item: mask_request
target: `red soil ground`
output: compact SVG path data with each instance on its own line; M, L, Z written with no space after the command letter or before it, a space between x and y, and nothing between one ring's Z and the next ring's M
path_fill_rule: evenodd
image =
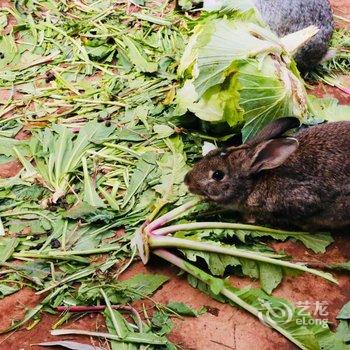
M170 336L172 341L183 349L190 350L199 350L203 349L218 350L230 349L241 350L272 350L276 349L293 350L295 346L271 329L265 326L256 319L245 312L231 306L218 303L197 290L190 287L184 278L177 276L177 270L159 260L155 260L145 267L140 263L135 263L121 278L127 278L138 272L161 273L171 277L170 281L153 296L157 302L164 303L171 301L182 301L193 307L207 306L209 312L197 318L174 319L175 326ZM335 318L341 306L350 300L350 280L348 275L335 274L339 281L339 286L333 285L319 278L305 274L297 277L287 277L281 286L276 290L275 295L286 298L296 303L308 303L312 312L316 307L317 303L326 303L325 317L334 328L337 323ZM46 348L35 345L40 342L59 339L50 335L50 330L58 317L45 315L37 326L30 330L23 329L18 331L0 336L0 350L38 350ZM297 260L327 263L343 262L350 260L350 237L338 235L326 254L316 255L305 249L301 244L291 242L275 244L279 249L283 249ZM34 307L41 300L31 290L25 289L0 301L0 329L4 329L10 325L11 321L21 318L27 309ZM92 314L72 323L65 324L65 328L73 328L89 330L106 330L100 316ZM331 0L335 14L348 20L337 20L338 25L345 26L350 26L350 0ZM336 89L323 86L318 86L313 92L318 96L328 93L338 98L342 104L350 104L350 97ZM0 177L7 177L14 176L18 171L20 167L18 163L15 162L0 166ZM109 349L105 343L100 343L87 337L70 337L60 337L60 340L75 340L83 343L94 344L105 349ZM247 279L234 277L231 282L238 287L253 283ZM0 7L8 5L8 1L0 0ZM151 303L145 301L146 307L152 308ZM135 306L140 307L142 303L138 302ZM0 92L0 99L5 97Z

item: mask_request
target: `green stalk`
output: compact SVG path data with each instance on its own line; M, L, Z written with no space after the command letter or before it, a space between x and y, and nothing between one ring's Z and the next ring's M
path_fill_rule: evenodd
M117 310L115 313L110 302L106 294L101 287L100 291L105 301L107 309L108 309L113 326L118 337L123 339L127 336L127 332L123 323L125 323Z
M66 251L66 238L68 226L68 222L66 219L64 222L64 226L62 231L61 244L61 249L64 251Z
M208 229L222 229L243 230L264 232L268 233L277 234L281 234L286 235L290 234L294 236L299 234L304 236L305 232L297 232L281 230L265 227L247 224L234 223L216 222L192 222L194 223L181 224L168 226L163 228L157 228L161 226L157 224L151 233L154 235L167 235L167 234L179 231L195 230ZM151 224L146 227L151 227Z
M57 282L46 288L35 293L37 295L39 295L47 292L60 286L76 280L81 279L90 275L94 274L99 267L99 266L94 267L96 268L87 267L82 270L67 277L62 279L61 281Z
M121 341L126 342L143 344L162 345L166 344L167 340L165 338L151 334L132 333L128 334L125 338L120 338L118 335L114 334L98 332L93 332L84 330L74 329L61 329L57 330L52 330L51 333L53 335L85 335L93 337L98 337L113 340Z
M155 23L155 24L167 26L171 26L172 23L170 21L164 20L158 17L151 16L146 14L140 13L134 12L136 13L132 13L132 15L139 19L147 21L151 23Z
M66 97L64 98L73 102L79 102L91 104L96 105L102 105L100 104L108 105L112 105L121 107L125 107L128 106L124 103L115 101L97 100L91 99L71 98Z
M19 322L14 324L8 328L3 330L0 330L0 334L3 334L8 333L17 329L24 325L24 324L30 320L42 310L43 306L43 304L39 304L32 309L29 309L22 320Z
M109 143L111 142L107 142L103 144L106 147L116 149L123 152L127 153L137 158L140 158L140 154L127 147L117 144Z
M113 251L117 251L121 249L121 245L111 245L109 246L100 248L85 250L81 250L59 251L54 251L56 250L48 251L43 251L39 253L31 252L25 252L17 253L13 254L13 257L18 258L44 258L42 257L55 258L64 257L74 255L89 255L96 254L105 253Z
M129 161L121 157L115 157L117 156L103 154L103 153L90 150L88 150L87 153L101 158L106 158L104 159L115 161L118 163L129 165L133 165L134 163L131 161Z
M305 350L309 349L296 339L284 329L275 322L269 318L262 314L255 308L244 301L231 291L224 286L220 289L220 293L236 304L264 322L265 323L277 331L299 347L300 349ZM221 279L216 278L205 272L193 265L167 251L162 249L158 249L153 252L154 254L177 266L181 269L208 285L212 284Z
M11 256L15 259L23 260L25 261L29 261L32 259L53 259L65 261L76 261L85 264L90 264L89 260L85 258L77 256L57 256L49 254L35 253L15 253Z
M170 236L161 236L149 235L148 242L151 248L162 248L173 247L181 249L187 249L208 251L221 254L231 255L236 253L245 253L253 255L257 254L261 256L277 259L285 257L285 255L278 254L265 252L253 252L246 250L234 247L235 246L227 247L217 245L213 242L197 241L174 237ZM246 257L245 255L240 257Z
M310 268L306 266L297 264L282 260L277 260L281 256L275 255L252 252L232 247L224 247L205 242L200 242L172 237L157 237L152 235L148 237L148 242L151 248L172 247L202 251L224 254L236 257L249 259L298 270L316 275L334 283L338 284L337 280L330 274Z
M33 215L37 215L42 217L48 221L52 224L55 222L50 218L44 214L38 211L33 211L27 210L29 211L17 212L11 212L9 213L5 212L1 213L1 217L16 216Z

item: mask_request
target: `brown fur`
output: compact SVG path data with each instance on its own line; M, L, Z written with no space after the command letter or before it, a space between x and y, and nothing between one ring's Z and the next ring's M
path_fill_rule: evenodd
M296 150L287 150L287 159L280 165L276 166L269 163L276 155L268 149L263 157L267 159L262 168L256 171L256 167L253 163L259 148L266 148L265 144L270 144L267 128L274 129L270 134L273 138L280 136L287 128L285 126L276 133L279 123L285 123L285 117L279 122L275 122L274 127L268 126L260 133L264 135L263 140L259 135L248 144L226 150L215 150L198 162L187 175L185 181L191 192L204 195L207 199L240 212L246 222L271 225L277 227L299 228L305 230L312 231L350 228L350 122L339 122L317 125L300 131L294 136L295 140ZM225 177L220 181L216 181L210 177L214 170L220 170L225 173ZM279 152L279 143L285 141L281 138L274 141ZM287 149L282 147L280 153Z

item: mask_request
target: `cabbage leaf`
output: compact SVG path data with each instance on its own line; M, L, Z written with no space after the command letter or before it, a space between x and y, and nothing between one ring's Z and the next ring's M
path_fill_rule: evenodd
M260 129L273 120L289 115L295 115L303 121L308 112L307 105L307 97L303 82L291 56L287 51L282 39L278 38L268 27L263 24L256 13L249 11L249 15L243 16L243 12L236 10L223 15L221 11L204 17L194 29L193 35L190 39L180 63L178 73L183 79L183 83L177 94L178 111L184 114L187 110L193 113L200 119L213 123L227 122L231 128L238 129L242 128L243 141L247 140L256 134Z

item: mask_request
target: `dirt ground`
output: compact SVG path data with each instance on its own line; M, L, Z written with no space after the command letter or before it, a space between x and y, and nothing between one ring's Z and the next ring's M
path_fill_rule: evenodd
M184 278L177 276L177 270L159 260L155 260L145 267L140 263L136 263L121 277L126 278L140 272L161 273L171 277L170 281L153 296L157 302L164 303L171 301L182 301L193 307L207 306L209 312L197 318L174 319L174 328L169 339L182 348L188 350L199 350L203 349L218 350L230 349L241 350L270 350L279 349L288 350L295 349L294 345L247 313L231 306L218 303L197 290L190 287ZM282 285L274 293L301 305L308 305L311 312L316 311L315 318L326 319L334 328L337 323L335 318L342 305L350 300L350 280L348 275L335 274L341 284L337 286L309 274L305 274L297 277L286 278ZM0 350L39 350L45 348L35 345L40 342L59 339L50 335L50 330L57 320L55 316L45 315L37 326L30 330L23 329L19 331L0 336ZM291 242L275 244L276 248L283 249L297 260L319 263L332 263L350 260L350 239L345 235L335 235L335 241L328 250L326 254L316 255L305 249L301 244ZM27 309L34 307L41 300L32 291L25 289L0 301L0 329L4 329L10 325L11 321L21 318ZM105 326L98 315L92 314L81 318L74 322L66 324L64 328L72 328L105 331ZM350 0L331 0L337 18L337 25L350 27ZM342 104L350 104L350 96L336 89L323 86L319 86L312 92L319 96L328 93L338 98ZM15 175L19 169L19 164L14 162L0 167L0 177L9 177ZM83 343L94 344L103 348L108 349L106 345L97 342L87 337L70 337L60 337L60 340L74 339ZM231 282L238 287L253 283L245 278L233 277ZM5 1L0 0L0 7L5 5ZM148 302L144 302L148 308L153 306ZM134 307L140 307L142 303L138 302ZM0 93L0 99L5 97ZM340 17L347 19L347 21L338 18Z

